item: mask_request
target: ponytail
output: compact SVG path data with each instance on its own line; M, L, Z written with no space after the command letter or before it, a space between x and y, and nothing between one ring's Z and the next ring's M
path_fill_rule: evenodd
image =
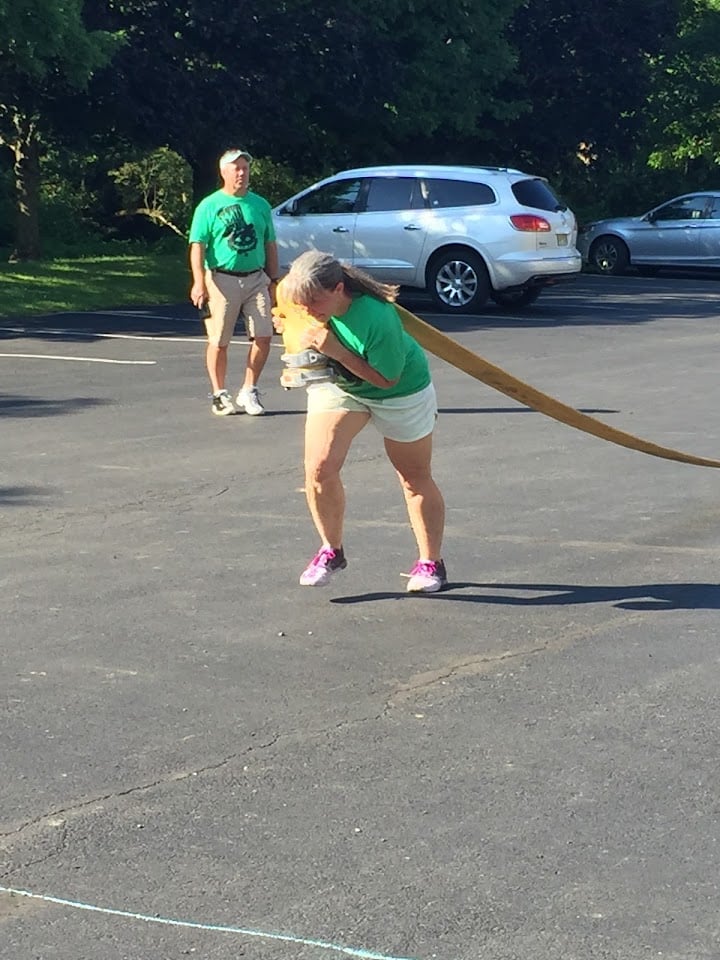
M386 284L376 280L363 270L337 260L329 254L318 251L307 251L299 256L292 264L289 272L283 279L283 291L288 300L300 304L307 305L320 292L334 289L342 281L348 294L366 294L380 301L392 303L396 301L400 288L396 285Z

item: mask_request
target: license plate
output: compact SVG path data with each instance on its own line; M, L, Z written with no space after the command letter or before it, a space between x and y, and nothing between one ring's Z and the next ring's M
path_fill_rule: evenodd
M557 234L557 240L558 246L568 246L568 234Z

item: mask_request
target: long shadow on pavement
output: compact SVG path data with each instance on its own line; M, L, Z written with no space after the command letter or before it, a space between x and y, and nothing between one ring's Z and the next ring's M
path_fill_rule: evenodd
M471 603L516 606L545 606L602 603L610 603L619 608L633 610L720 609L720 583L661 583L619 586L598 586L549 584L452 582L447 590L439 594L428 595L389 591L334 598L329 601L336 604L351 604L392 599L429 599ZM504 590L538 592L547 595L530 597L502 595L495 592L460 595L453 591L472 588L490 591Z
M4 487L0 486L0 505L8 505L27 506L38 505L46 501L46 498L55 494L56 492L53 488L37 486L24 486Z
M110 405L115 401L101 398L78 397L61 400L31 398L24 396L5 394L0 394L0 414L4 417L14 417L19 418L45 416L58 416L78 412L87 408Z

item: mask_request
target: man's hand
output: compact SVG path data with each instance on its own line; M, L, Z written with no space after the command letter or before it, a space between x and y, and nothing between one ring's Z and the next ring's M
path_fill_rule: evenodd
M195 282L192 287L190 293L191 302L199 309L202 305L208 301L208 291L205 282Z

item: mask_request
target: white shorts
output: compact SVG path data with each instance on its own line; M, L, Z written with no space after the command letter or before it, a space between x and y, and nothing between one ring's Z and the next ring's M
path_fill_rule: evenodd
M372 422L384 438L400 442L414 442L432 433L438 413L436 395L433 383L416 393L407 396L377 400L356 397L344 391L336 383L317 383L307 387L308 402L307 407L308 414L330 412L341 410L369 413Z

